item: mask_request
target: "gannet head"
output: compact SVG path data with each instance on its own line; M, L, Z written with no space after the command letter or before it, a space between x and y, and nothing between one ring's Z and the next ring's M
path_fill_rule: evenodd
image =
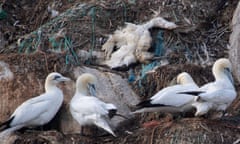
M87 95L96 96L96 91L95 86L97 82L97 80L96 76L92 75L94 74L87 73L83 73L85 74L80 75L77 80L76 85L76 92L80 93L84 95Z
M180 84L190 84L195 83L190 75L191 74L186 73L188 72L183 72L179 74L178 73L177 79L177 83Z
M217 60L214 64L212 70L213 74L216 80L217 79L221 79L227 77L233 85L234 82L233 79L231 72L232 72L232 65L230 61L228 61L230 60L225 58L221 58Z
M55 72L51 72L53 73L50 73L47 77L45 81L45 87L46 91L50 90L50 88L57 85L58 83L66 81L70 81L70 78L65 77L61 75L62 74Z

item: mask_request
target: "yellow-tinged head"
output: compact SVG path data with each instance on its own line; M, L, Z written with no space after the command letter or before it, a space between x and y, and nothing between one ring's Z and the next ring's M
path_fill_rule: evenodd
M95 85L97 84L97 80L96 76L92 75L94 74L87 73L83 73L85 74L80 75L77 80L76 85L76 90L79 94L80 93L84 95L91 95L96 96Z
M54 86L55 88L57 84L61 82L68 81L72 80L71 79L63 76L59 73L55 72L53 72L49 74L48 75L45 81L45 90L48 91L52 89Z
M223 79L228 78L233 84L233 80L231 72L232 72L232 65L229 59L225 58L221 58L217 60L214 64L212 70L214 76L216 80L219 79Z
M191 74L186 73L188 72L183 72L179 74L178 73L177 79L177 83L180 84L190 84L195 83L190 75Z

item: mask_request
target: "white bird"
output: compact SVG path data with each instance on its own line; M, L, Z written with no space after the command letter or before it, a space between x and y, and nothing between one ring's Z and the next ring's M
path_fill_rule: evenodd
M0 125L4 131L1 132L0 135L3 136L6 134L10 134L11 132L15 131L24 127L28 127L39 126L43 125L49 122L55 116L63 102L63 94L62 90L57 87L57 84L60 82L67 81L71 80L69 78L65 77L58 73L54 72L48 75L45 81L45 93L44 93L39 96L30 99L26 101L19 106L17 108L7 121L6 121Z
M189 90L193 90L198 89L198 87L196 83L194 82L192 78L188 73L184 72L182 73L180 73L177 77L177 83L179 83L179 84L172 86L167 87L161 90L153 96L148 100L141 102L136 106L140 108L140 109L132 113L152 112L153 111L173 112L184 112L188 110L192 107L190 103L194 102L195 97L187 94L183 95L177 93L182 92Z
M177 25L164 19L160 17L157 17L152 19L144 24L138 25L131 23L126 23L126 27L122 29L118 30L115 31L113 35L112 34L103 46L102 45L102 50L104 50L106 55L106 61L102 63L105 64L111 68L111 69L124 67L125 66L127 67L137 62L145 63L153 59L154 56L155 55L148 51L151 46L152 42L152 38L149 29L153 27L157 27L169 29L173 29L177 27ZM117 51L114 51L114 47L116 47Z
M117 110L116 106L110 103L106 103L95 97L95 86L97 82L97 78L93 75L88 73L86 73L79 76L76 83L76 91L70 103L70 111L73 117L81 126L90 125L95 125L105 130L114 136L116 136L109 124L109 120L114 116L117 111ZM83 134L83 128L80 133Z
M237 95L236 91L234 87L234 84L231 72L232 71L232 67L231 63L228 59L224 58L221 58L216 61L213 66L212 71L216 81L208 83L199 88L197 91L191 91L182 93L185 94L189 94L194 95L199 97L197 102L192 104L197 108L197 111L194 116L198 116L206 114L210 109L212 109L218 111L225 111L229 105L233 102Z

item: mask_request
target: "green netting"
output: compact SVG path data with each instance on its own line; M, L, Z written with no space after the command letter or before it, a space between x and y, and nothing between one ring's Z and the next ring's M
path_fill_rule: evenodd
M91 53L95 46L95 8L91 6L84 4L80 4L82 5L77 5L70 9L43 25L35 31L32 32L28 35L22 38L22 40L18 46L18 52L20 53L24 53L28 54L36 52L37 50L41 50L41 45L42 47L44 43L49 42L49 46L47 51L60 53L59 52L67 51L66 52L66 64L72 63L76 64L80 64L79 63L78 57L73 47L73 43L70 37L65 34L62 37L58 38L55 37L55 34L62 29L65 28L66 22L67 21L72 21L83 17L87 15L88 10L90 9L90 13L92 13L92 42L91 40L92 44Z
M2 5L1 3L0 6L0 20L5 19L7 16L7 14L5 10L3 10Z
M140 88L141 86L142 88L142 80L144 80L147 72L148 72L154 68L155 67L161 64L159 63L161 62L155 61L152 62L146 65L142 64L142 68L140 72L140 79L138 84Z
M64 49L67 50L67 54L65 60L66 60L66 64L69 64L70 62L77 65L80 64L79 59L78 61L78 57L76 53L73 48L73 44L70 38L69 38L65 36L64 39Z

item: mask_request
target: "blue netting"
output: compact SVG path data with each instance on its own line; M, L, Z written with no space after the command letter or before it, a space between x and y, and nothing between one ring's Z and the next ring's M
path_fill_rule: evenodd
M142 79L143 81L145 77L147 72L151 70L155 67L161 64L159 63L161 62L155 61L153 61L153 62L146 65L142 64L142 67L140 77L139 84L138 82L139 87L142 87Z
M155 50L154 53L155 56L163 56L165 52L164 45L164 37L163 39L164 32L161 30L160 30L157 35L157 37L154 47Z
M133 70L134 69L130 69L129 72L128 82L130 83L134 82L136 78Z

